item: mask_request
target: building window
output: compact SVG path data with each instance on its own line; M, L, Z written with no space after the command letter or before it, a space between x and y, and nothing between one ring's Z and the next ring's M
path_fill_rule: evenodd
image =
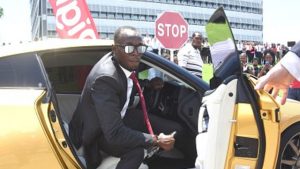
M131 18L133 20L138 20L138 15L137 14L133 14Z
M130 14L124 14L123 17L125 20L130 20Z
M50 9L48 8L47 10L47 14L53 16L54 15L53 10L54 9Z
M107 13L105 12L101 12L100 14L100 18L107 18Z
M109 39L113 39L114 35L113 33L108 33L108 37Z
M115 14L113 13L108 13L107 16L108 19L114 19L115 18Z
M91 15L94 19L94 17L97 18L99 17L99 12L91 11Z
M123 14L119 13L116 14L116 19L123 19Z
M139 20L144 21L146 21L146 16L144 15L140 15Z

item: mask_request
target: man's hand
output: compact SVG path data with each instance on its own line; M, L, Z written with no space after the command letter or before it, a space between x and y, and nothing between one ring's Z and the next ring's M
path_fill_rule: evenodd
M255 89L264 89L265 91L269 91L273 88L272 94L274 98L276 98L278 94L279 91L281 90L283 94L282 96L281 103L282 105L285 104L288 92L288 89L291 82L296 79L287 71L287 69L282 66L281 63L277 63L266 75L261 77L255 87Z
M150 87L155 90L159 90L163 88L164 83L162 79L158 77L156 77L150 80Z
M166 135L162 133L160 135L159 133L158 139L158 143L159 147L165 150L166 151L171 151L169 150L173 149L175 141L174 136L175 133L169 134L171 135Z

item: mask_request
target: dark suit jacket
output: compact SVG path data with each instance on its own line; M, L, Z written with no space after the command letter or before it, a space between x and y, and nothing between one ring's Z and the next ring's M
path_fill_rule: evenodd
M127 78L117 62L110 53L101 58L93 68L88 76L78 104L71 121L69 125L69 135L76 148L84 146L86 159L88 168L94 168L101 163L101 156L98 150L101 150L101 145L97 144L97 140L103 137L111 144L116 145L123 146L127 148L136 147L138 146L147 148L152 145L153 140L151 135L130 129L123 124L120 113L126 101L127 89Z

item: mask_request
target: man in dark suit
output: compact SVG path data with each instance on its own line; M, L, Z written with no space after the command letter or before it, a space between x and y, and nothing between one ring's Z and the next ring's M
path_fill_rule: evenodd
M173 135L164 135L164 139L160 139L155 135L148 134L144 122L143 111L132 109L128 109L128 107L133 86L133 82L129 77L132 71L136 70L139 66L141 58L147 47L143 43L142 38L135 28L127 26L116 29L114 37L114 44L112 52L103 57L93 68L88 76L79 102L71 121L69 125L69 134L72 141L76 148L83 146L88 169L95 168L100 164L102 159L100 150L105 152L109 155L120 157L120 161L117 166L117 169L137 169L143 161L144 157L144 150L152 146L158 146L164 150L168 150L172 149L175 141ZM161 120L157 117L149 117L155 133L163 133L170 134L172 129L157 129L154 124ZM175 125L171 124L173 130L177 130Z
M293 80L297 80L300 81L300 66L299 68L300 62L300 40L299 42L295 44L289 52L281 59L279 63L278 63L264 76L260 78L255 88L258 89L263 89L267 91L268 91L273 88L272 93L273 97L277 98L276 97L278 94L279 90L281 90L283 94L282 95L281 104L285 104L288 93L288 90L289 86Z

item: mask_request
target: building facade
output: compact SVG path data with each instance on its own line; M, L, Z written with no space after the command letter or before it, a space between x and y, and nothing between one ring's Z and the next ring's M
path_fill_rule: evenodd
M164 11L176 11L181 13L189 25L189 36L191 36L193 31L201 31L205 36L205 26L210 16L219 6L223 6L227 15L233 31L236 40L243 41L263 42L263 0L86 0L92 16L96 25L99 34L102 39L112 39L114 31L120 26L125 25L130 25L139 29L144 36L148 35L153 37L155 33L155 19ZM31 9L32 39L38 39L53 38L57 37L56 31L55 18L51 5L49 4L47 0L30 0Z

